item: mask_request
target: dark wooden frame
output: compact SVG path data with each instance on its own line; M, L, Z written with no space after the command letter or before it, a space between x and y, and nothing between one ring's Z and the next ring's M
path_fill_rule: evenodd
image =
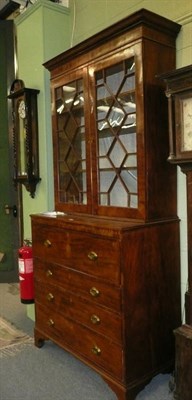
M35 196L36 186L41 179L39 175L39 155L38 132L38 117L37 100L37 96L40 91L36 89L22 88L11 93L7 98L12 100L12 104L13 140L14 166L14 171L13 180L16 187L18 183L22 183L29 192L32 198ZM17 106L17 99L24 99L26 106L25 129L26 129L26 142L24 152L25 150L26 164L26 174L22 176L19 172L19 130L19 126Z

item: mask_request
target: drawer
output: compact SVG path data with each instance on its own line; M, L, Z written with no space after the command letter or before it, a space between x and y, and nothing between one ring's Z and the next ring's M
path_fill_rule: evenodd
M75 271L58 264L46 263L38 259L34 259L34 271L35 281L40 281L40 286L43 282L44 285L54 284L57 288L61 287L66 290L72 293L85 300L91 301L93 304L97 305L98 304L113 310L120 312L121 310L121 288L116 286L111 283L104 282L97 278L86 274Z
M66 290L60 289L52 284L46 285L40 281L36 280L35 283L35 293L36 291L35 302L40 303L48 308L50 312L54 312L59 313L64 316L82 324L99 333L109 337L116 342L121 342L122 340L121 318L119 314L112 312L97 305L86 301Z
M70 351L74 354L101 368L106 371L117 379L122 379L123 361L123 356L122 347L108 338L93 332L85 327L63 317L59 314L52 312L47 308L37 304L36 309L36 329L45 334L45 336L52 340L64 348Z
M44 258L44 259L64 265L72 267L72 268L116 283L120 282L120 268L119 243L115 240L106 239L88 235L83 232L76 233L76 232L57 229L51 230L50 227L33 224L32 229L33 253L34 257Z

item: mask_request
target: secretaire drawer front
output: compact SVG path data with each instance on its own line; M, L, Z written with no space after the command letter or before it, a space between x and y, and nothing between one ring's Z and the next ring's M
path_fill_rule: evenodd
M80 298L76 295L66 290L62 289L50 284L46 286L39 281L35 281L35 288L36 294L35 301L47 307L51 311L57 312L64 316L82 324L99 333L104 335L108 337L116 342L122 342L121 316L116 313L92 303Z
M43 306L37 305L36 310L36 328L48 335L46 336L55 341L62 346L72 351L105 370L117 378L122 379L123 360L122 347L106 337L93 332L87 328L61 316L62 315L53 312L49 312L49 310Z
M72 231L68 232L64 230L55 229L54 231L43 226L33 225L33 234L32 238L33 242L33 252L34 256L41 257L47 260L60 263L64 265L68 265L73 268L108 280L117 283L120 281L120 268L119 245L118 241L87 235L82 232L76 233Z
M64 289L81 297L89 301L93 302L93 304L99 304L114 310L118 312L121 310L121 288L100 280L96 278L83 273L77 272L57 264L48 263L44 263L40 260L34 258L34 268L35 280L38 280L45 284L53 284Z

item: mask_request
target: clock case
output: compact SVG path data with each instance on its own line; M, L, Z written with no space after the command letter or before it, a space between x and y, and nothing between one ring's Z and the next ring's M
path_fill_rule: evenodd
M161 78L165 81L167 86L166 93L168 100L169 124L169 156L168 161L171 163L177 164L183 167L183 164L189 164L189 168L191 168L192 158L192 146L190 150L183 150L183 143L184 127L182 103L184 99L192 98L192 65L184 67L161 75ZM185 165L185 169L188 167Z
M185 294L185 323L178 328L174 330L175 338L176 359L175 362L175 383L174 400L190 400L192 391L192 382L191 378L192 374L192 293L192 210L192 149L189 151L182 151L182 135L184 135L183 126L183 119L181 103L185 99L192 98L192 65L190 65L167 73L160 76L166 81L166 95L168 98L169 124L169 130L170 152L168 160L170 162L178 165L186 176L187 211L187 236L188 258L188 288Z
M36 186L41 179L39 175L39 157L38 134L38 119L37 96L39 94L39 90L22 87L24 82L20 80L15 80L12 85L10 94L8 97L12 102L12 136L14 165L13 180L16 188L18 184L23 184L28 192L29 191L32 198L35 196ZM22 100L25 104L25 114L22 118L19 114L19 105ZM22 162L24 167L22 170Z

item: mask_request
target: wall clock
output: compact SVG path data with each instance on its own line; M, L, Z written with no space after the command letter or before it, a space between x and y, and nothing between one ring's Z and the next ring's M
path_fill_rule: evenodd
M10 94L8 97L12 102L13 144L14 160L14 171L13 180L16 186L19 183L23 184L30 193L31 197L35 197L36 185L40 181L39 172L38 137L38 126L37 103L37 96L40 90L27 88L26 89L22 80L17 79L12 83Z

